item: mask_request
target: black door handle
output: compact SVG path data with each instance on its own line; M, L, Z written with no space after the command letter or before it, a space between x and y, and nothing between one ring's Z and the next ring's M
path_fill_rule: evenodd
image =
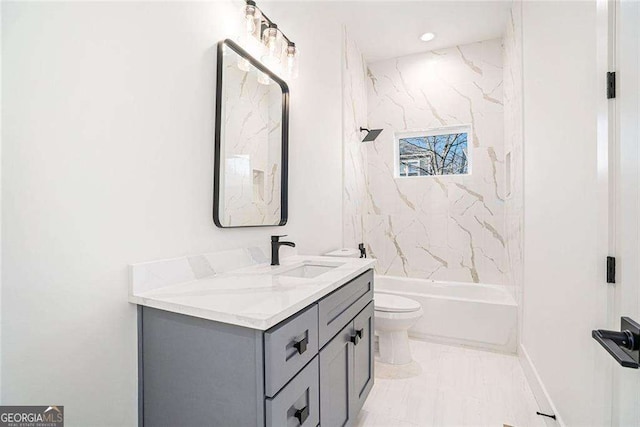
M303 408L298 410L297 409L294 415L298 420L300 425L301 425L305 422L309 415L309 409L307 405Z
M640 368L640 324L627 317L621 317L621 331L595 330L592 331L592 337L607 350L608 353L622 366L628 368L636 369Z
M308 341L308 337L306 337L301 340L294 343L294 348L296 348L299 354L303 354L307 349Z

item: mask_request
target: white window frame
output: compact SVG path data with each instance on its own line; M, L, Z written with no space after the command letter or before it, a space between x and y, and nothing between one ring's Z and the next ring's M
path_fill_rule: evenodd
M394 133L394 149L393 153L394 171L394 179L400 179L437 178L467 176L472 174L472 158L471 149L473 146L473 129L471 124L460 124L462 125L448 126L419 130L403 131ZM435 136L451 134L457 133L467 133L467 160L468 162L466 174L442 175L433 175L403 176L400 175L399 154L399 145L400 139L416 137Z

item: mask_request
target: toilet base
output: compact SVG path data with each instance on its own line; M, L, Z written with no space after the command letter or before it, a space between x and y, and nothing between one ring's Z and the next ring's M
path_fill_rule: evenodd
M376 331L379 341L380 361L384 363L395 365L402 365L410 363L412 360L411 351L410 351L408 334L407 330L402 330L400 331Z

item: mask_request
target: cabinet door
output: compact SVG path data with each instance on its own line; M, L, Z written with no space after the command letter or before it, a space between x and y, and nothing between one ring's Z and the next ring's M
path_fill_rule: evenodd
M354 345L354 359L353 376L354 374L353 401L355 406L353 414L357 414L360 411L374 383L374 355L373 351L374 315L374 303L370 302L354 319L354 333L358 338Z
M323 427L340 427L353 424L354 404L353 379L354 347L351 342L353 331L353 323L348 323L320 352L320 422Z

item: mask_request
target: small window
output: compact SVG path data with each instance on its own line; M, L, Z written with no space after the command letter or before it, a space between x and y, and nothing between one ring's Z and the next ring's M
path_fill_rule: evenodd
M397 145L396 154L397 176L402 177L432 176L441 175L464 175L469 173L468 140L470 133L470 126L463 126L452 128L445 128L415 132L400 133L396 134Z

